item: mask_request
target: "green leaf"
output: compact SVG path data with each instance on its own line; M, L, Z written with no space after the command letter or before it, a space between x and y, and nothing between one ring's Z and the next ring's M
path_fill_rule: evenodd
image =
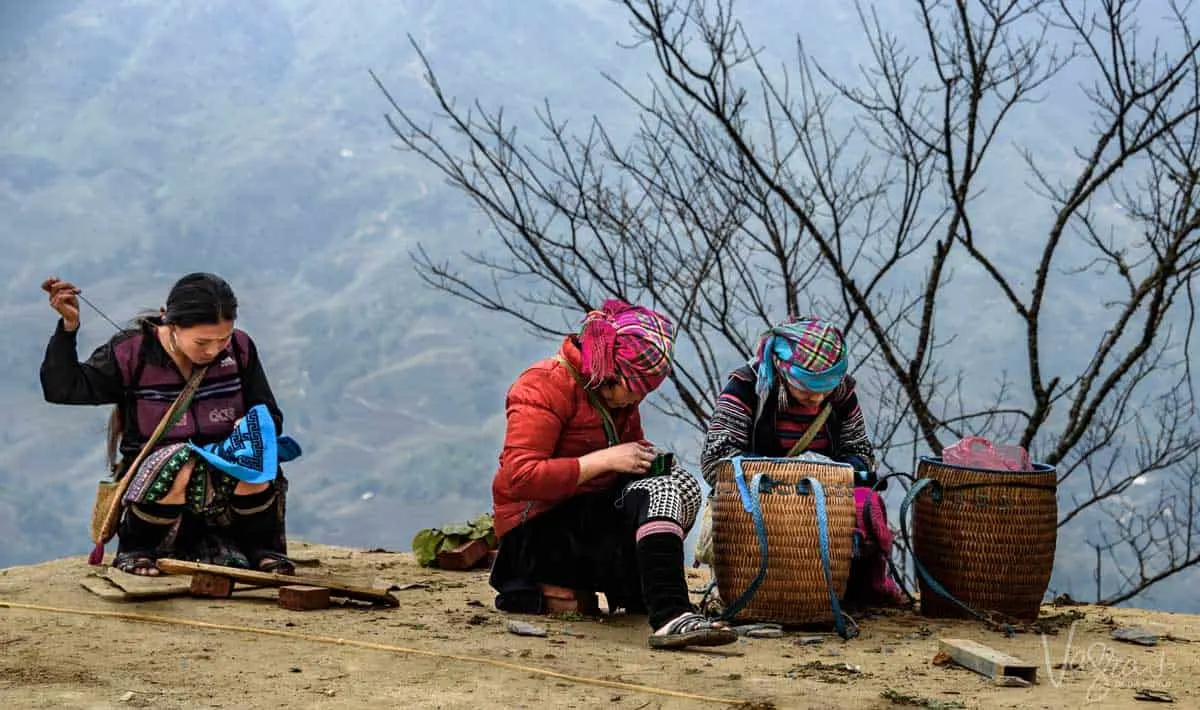
M451 550L457 547L467 541L467 537L464 535L447 535L442 541L437 551L440 552Z
M444 525L441 529L446 535L469 536L472 532L472 528L469 524L463 523Z
M470 523L472 530L470 539L489 539L489 546L491 546L490 539L494 537L494 522L491 514L485 514L478 517Z
M425 529L420 531L413 537L412 550L419 565L426 567L431 566L435 559L437 554L446 538L441 532L435 529Z

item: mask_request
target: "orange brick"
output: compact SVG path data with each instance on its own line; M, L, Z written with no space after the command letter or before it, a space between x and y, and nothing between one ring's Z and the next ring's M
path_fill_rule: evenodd
M229 598L232 594L234 583L230 578L203 572L199 572L192 575L189 591L192 596L215 598Z
M542 584L539 586L545 599L547 611L551 613L578 613L586 615L594 615L599 613L599 606L597 594L586 590L574 590L554 585Z
M300 611L324 609L330 607L330 590L326 588L304 585L287 585L279 588L279 605L284 608Z
M438 567L449 570L469 570L476 566L487 554L489 550L486 540L478 539L463 544L451 550L438 553L437 558Z

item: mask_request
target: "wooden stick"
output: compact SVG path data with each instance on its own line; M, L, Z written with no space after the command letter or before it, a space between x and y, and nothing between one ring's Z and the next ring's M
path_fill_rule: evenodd
M386 589L363 587L349 584L336 580L308 576L288 575L193 562L188 562L167 558L157 560L156 567L166 574L186 574L205 573L227 577L236 581L268 587L276 587L292 585L309 585L328 589L336 595L356 600L373 602L392 607L399 607L399 601Z

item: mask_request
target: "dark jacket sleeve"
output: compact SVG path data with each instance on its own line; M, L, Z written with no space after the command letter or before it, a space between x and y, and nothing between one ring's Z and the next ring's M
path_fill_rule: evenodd
M834 436L836 459L851 464L858 470L874 470L876 465L874 450L863 413L860 407L856 389L856 381L850 376L846 376L831 398L836 416L837 426Z
M753 372L743 368L730 377L724 389L717 398L713 412L708 424L700 460L702 476L710 486L715 486L718 464L722 459L733 456L750 454L752 428L757 401L754 390L755 381L746 377L753 377Z
M114 353L113 339L96 349L86 362L79 362L77 354L77 331L71 332L65 330L61 318L48 343L40 370L40 378L44 397L47 402L58 404L100 405L117 403L122 399L123 386Z
M247 337L248 347L247 362L243 372L243 392L246 408L251 408L259 404L265 405L270 413L275 423L277 432L283 432L283 415L278 405L269 383L255 344L251 338Z

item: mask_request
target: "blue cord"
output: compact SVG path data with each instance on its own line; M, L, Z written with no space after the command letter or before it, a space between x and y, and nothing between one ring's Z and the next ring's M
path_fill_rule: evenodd
M741 456L732 459L736 481L744 508L751 516L754 523L760 551L760 562L757 574L742 594L728 606L722 615L723 619L730 620L748 604L764 580L768 569L769 555L766 528L761 509L760 488L762 473L755 474L747 490Z
M815 500L818 526L819 545L823 569L834 617L835 629L844 640L850 638L845 625L839 600L835 590L832 576L828 530L828 519L823 489L819 481L813 477L805 477L802 481L807 481L811 484Z
M992 622L989 618L959 600L935 580L918 558L915 548L910 539L907 526L908 510L922 490L936 481L931 478L921 478L910 489L901 506L900 513L900 522L903 536L911 554L915 568L920 576L935 593L951 601L972 616L984 622Z

